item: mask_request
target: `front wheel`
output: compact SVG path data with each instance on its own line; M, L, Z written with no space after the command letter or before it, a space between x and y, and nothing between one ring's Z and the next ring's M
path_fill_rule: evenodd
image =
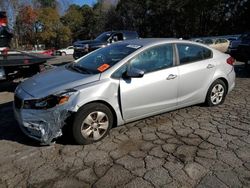
M227 92L227 88L225 84L222 80L218 79L219 80L214 81L212 85L210 87L207 94L206 101L207 105L210 106L216 106L222 104L224 102Z
M75 140L78 144L88 144L99 141L105 137L108 133L113 124L113 115L111 111L106 105L99 103L90 103L92 104L88 104L79 110L76 115L75 118L73 125L73 136Z

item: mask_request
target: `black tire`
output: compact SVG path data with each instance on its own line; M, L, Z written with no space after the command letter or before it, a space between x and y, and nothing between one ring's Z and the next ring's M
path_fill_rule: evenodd
M76 113L73 124L73 137L75 141L79 144L88 144L93 143L99 141L105 137L108 133L110 129L113 125L114 120L113 115L111 111L106 105L99 103L91 103L84 106ZM98 135L99 133L100 137L98 138L97 134ZM97 119L102 118L99 120ZM95 118L96 115L96 120Z
M227 92L227 88L225 83L222 80L218 79L219 80L215 80L209 88L208 93L207 91L206 101L206 105L212 107L210 106L215 106L220 105L224 103ZM218 92L213 92L216 91Z

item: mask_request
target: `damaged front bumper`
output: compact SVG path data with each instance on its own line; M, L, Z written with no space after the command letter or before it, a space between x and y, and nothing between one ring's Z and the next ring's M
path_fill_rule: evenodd
M32 138L41 142L41 143L46 145L51 143L52 140L62 135L62 128L65 124L65 121L70 114L66 109L61 107L57 107L47 110L43 110L21 109L17 109L14 104L14 112L16 119L18 122L22 131L28 136Z

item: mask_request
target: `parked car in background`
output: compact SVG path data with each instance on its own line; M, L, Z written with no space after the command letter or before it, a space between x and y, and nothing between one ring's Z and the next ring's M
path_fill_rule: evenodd
M175 39L137 39L116 43L95 51L70 64L65 65L37 75L25 81L18 86L15 92L14 107L15 116L25 134L46 144L54 138L59 136L67 118L72 117L70 126L72 130L75 141L80 144L86 144L98 141L105 137L112 127L154 115L196 104L205 103L209 106L215 106L223 103L227 94L233 89L235 84L234 59L227 54L222 53L207 46L193 42Z
M206 38L205 40L204 38L202 43L208 45L209 46L213 44L214 42L212 38Z
M203 40L203 43L213 48L225 53L228 49L228 47L230 43L230 41L224 38L210 38Z
M235 36L236 37L230 37L226 39L230 41L230 42L233 41L237 40L239 38Z
M112 43L120 41L139 38L139 36L137 32L135 31L108 31L101 34L95 39L94 40L76 41L74 44L74 53L73 55L74 59L77 59L85 55L90 52L102 47L104 47Z
M61 55L62 56L69 55L73 55L74 51L74 46L69 46L66 48L57 50L56 53L56 55Z
M192 41L200 43L203 43L203 40L198 38L194 39L190 40Z
M55 49L51 48L53 49L48 49L41 52L39 53L46 55L51 56L55 55Z
M227 52L228 53L232 56L239 61L241 61L247 63L250 59L250 33L247 33L243 34L236 40L231 41Z

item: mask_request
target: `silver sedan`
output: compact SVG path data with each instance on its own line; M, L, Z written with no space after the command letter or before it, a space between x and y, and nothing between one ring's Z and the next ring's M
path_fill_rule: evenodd
M233 89L235 84L234 59L228 55L201 44L188 41L173 39L139 39L117 43L97 50L72 63L39 74L25 81L18 86L15 93L14 108L15 116L25 134L45 144L49 144L55 138L62 135L62 127L69 127L76 142L80 144L86 144L98 141L105 137L113 126L117 126L140 119L173 110L200 103L205 103L209 106L215 106L223 103L227 94Z

